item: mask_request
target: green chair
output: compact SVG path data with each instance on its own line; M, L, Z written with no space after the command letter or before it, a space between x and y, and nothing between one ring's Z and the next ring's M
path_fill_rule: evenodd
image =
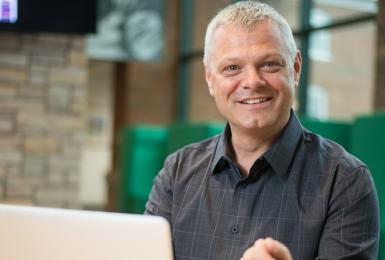
M207 123L208 131L208 137L210 137L221 133L223 130L225 126L225 124L223 123L209 123L208 125Z
M360 117L355 120L352 127L352 153L362 160L370 168L376 187L378 194L380 207L381 231L382 235L380 243L380 257L377 259L385 259L385 184L385 113L380 113L373 115Z
M315 133L332 140L338 143L344 147L347 151L351 151L351 124L346 122L332 121L323 121L305 117L300 117L300 120L303 126L309 130Z
M169 126L169 138L167 148L167 153L170 154L181 148L186 145L206 139L212 136L221 132L224 125L219 123L176 123Z
M162 167L166 154L165 150L167 141L168 133L167 128L158 126L147 126L143 125L124 129L121 136L121 160L120 175L121 179L120 202L120 211L125 212L138 213L142 213L153 183L153 179Z

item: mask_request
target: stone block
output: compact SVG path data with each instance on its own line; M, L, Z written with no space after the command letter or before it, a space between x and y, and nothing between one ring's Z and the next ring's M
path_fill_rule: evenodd
M73 94L72 88L68 86L62 85L55 85L50 87L48 90L48 102L50 111L61 112L68 112L70 108L72 102Z
M32 200L32 198L16 198L18 199L12 198L2 198L1 200L0 198L0 203L3 204L15 205L32 206L36 206L36 205Z
M75 50L79 50L85 52L85 36L83 35L75 35L72 39L71 45L71 49Z
M44 115L46 111L46 104L42 102L37 102L33 100L24 100L20 99L18 100L17 100L16 104L18 104L18 109L19 113L24 114L22 113L33 114L39 114Z
M21 163L23 158L23 154L20 149L9 149L5 150L0 150L0 164L6 163L9 164L19 164Z
M88 108L84 106L84 105L76 103L73 103L70 108L70 109L74 115L81 116L86 116L87 109Z
M70 67L74 67L83 68L87 66L88 65L88 61L85 56L84 50L71 50L68 55L68 64Z
M11 114L5 113L1 113L0 111L0 134L10 134L14 132L16 128L16 123L15 116Z
M43 175L41 176L30 174L23 174L23 178L25 183L29 185L32 188L30 189L36 190L36 189L45 185L47 185L47 177Z
M8 177L12 177L11 178L15 176L15 177L19 177L23 175L22 172L22 170L21 163L15 164L16 163L12 164L9 164L8 162L7 169L7 173Z
M86 116L87 108L87 91L84 89L76 88L74 91L73 102L71 105L71 110L72 110L74 114L81 116Z
M5 183L6 191L5 189L6 197L10 199L23 198L31 198L34 194L34 189L30 184L25 181L25 178L21 177L15 178L17 177L8 177Z
M67 157L67 158L72 159L80 158L82 150L81 151L82 143L83 142L75 143L65 142L67 143L63 143L62 150L62 154Z
M79 204L79 192L77 186L65 186L59 185L61 186L52 186L42 187L37 190L35 198L35 202L39 205L44 206L55 207L53 206L62 207L68 207L68 205L74 205L74 206Z
M51 185L57 185L55 186L62 185L67 185L68 183L67 177L65 173L59 172L50 172L48 176L47 177L47 182Z
M0 48L4 50L6 49L9 50L16 50L20 49L21 45L21 40L20 36L16 33L6 33L2 32L0 35Z
M17 84L12 83L8 82L0 82L0 98L12 98L16 97L18 88L17 89Z
M53 155L48 158L48 162L49 172L62 171L63 171L70 168L78 169L80 161L78 160L71 160L62 155ZM79 172L77 171L76 171L77 173Z
M29 177L35 178L38 177L41 179L45 177L48 173L48 160L47 156L33 156L27 155L25 158L23 166L23 172L24 176Z
M68 44L62 41L62 39L59 35L56 39L53 37L35 34L34 35L24 34L22 36L22 51L29 54L35 55L58 56L64 56L68 51Z
M85 70L70 68L54 68L50 70L49 78L49 82L52 84L56 84L61 85L59 84L69 85L73 84L76 85L85 86L85 85L87 81L87 76L88 76Z
M4 182L3 181L7 178L7 171L5 166L1 165L0 166L0 184Z
M53 47L62 46L67 47L70 45L72 38L72 36L67 34L60 34L54 33L56 34L48 33L41 33L37 35L35 43L39 45L49 45Z
M16 150L20 148L21 142L21 137L16 135L8 136L6 136L0 135L0 151L2 150L11 149Z
M75 172L71 172L73 171L69 172L67 176L67 180L69 185L77 185L79 184L80 176L79 171Z
M36 34L28 33L23 33L22 35L21 33L19 37L21 42L22 42L23 46L28 45L36 45L37 34L36 36Z
M79 131L83 133L86 129L86 119L84 118L78 117L62 116L62 117L54 119L51 121L51 125L52 129L55 129L55 131L62 132L74 132Z
M31 59L31 65L35 66L52 67L64 67L67 63L66 57L62 53L58 53L54 52L55 53L46 53L34 54ZM44 51L47 52L49 51Z
M9 81L17 83L25 82L27 78L27 69L25 68L10 67L0 66L0 80Z
M7 110L12 110L17 111L17 110L19 107L19 102L17 100L9 98L10 99L5 99L1 100L0 105L0 111Z
M85 106L87 105L87 101L88 93L86 88L74 88L74 94L73 92L74 98L74 102L77 102L84 105Z
M20 53L14 52L16 53L8 53L0 52L0 65L11 66L22 67L27 66L28 62L28 55L18 52Z
M39 103L43 103L45 99L46 93L46 87L43 85L38 84L34 85L30 84L29 85L23 84L19 89L19 96L21 100L27 100L25 99L34 100Z
M53 153L57 153L59 150L59 145L56 139L49 137L26 137L24 145L24 150L26 154L38 154L36 155L43 154L48 155Z
M15 127L14 120L4 119L5 118L0 118L0 134L6 133L10 133L14 132Z
M48 82L48 80L49 68L43 66L33 65L32 65L29 70L29 79L28 77L29 82L39 84L47 84Z
M5 199L5 185L2 183L0 183L0 202L1 204L1 200Z
M37 111L27 111L25 107L23 107L23 111L19 112L17 116L17 121L18 131L21 133L29 133L48 132L51 127L51 117L50 117L43 113L39 111L39 110L36 106Z

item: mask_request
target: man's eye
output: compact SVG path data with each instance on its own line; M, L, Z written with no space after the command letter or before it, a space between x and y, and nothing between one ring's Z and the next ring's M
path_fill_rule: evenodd
M223 69L226 71L234 71L240 68L236 65L230 65L228 66L227 66Z
M265 62L264 65L264 67L270 67L279 66L281 65L277 62Z
M269 71L275 71L282 67L280 63L278 62L268 61L270 62L267 62L263 63L262 68Z

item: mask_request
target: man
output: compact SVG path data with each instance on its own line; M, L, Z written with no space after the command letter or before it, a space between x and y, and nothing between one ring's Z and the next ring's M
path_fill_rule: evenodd
M201 142L187 146L168 157L162 170L156 178L146 209L146 213L165 217L171 224L176 259L240 259L292 259L317 259L376 259L379 235L379 213L377 196L370 173L366 166L347 152L340 145L304 130L292 109L295 91L298 86L301 68L301 57L288 24L275 10L264 4L253 1L242 1L229 6L217 14L209 24L206 32L204 61L206 78L210 92L221 114L227 119L228 123L222 134Z

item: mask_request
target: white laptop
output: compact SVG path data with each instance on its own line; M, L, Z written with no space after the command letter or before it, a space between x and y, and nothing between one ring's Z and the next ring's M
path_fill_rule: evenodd
M128 214L73 210L32 207L4 205L0 205L0 259L9 260L129 260L148 259L173 260L173 255L170 228L168 222L160 217Z

